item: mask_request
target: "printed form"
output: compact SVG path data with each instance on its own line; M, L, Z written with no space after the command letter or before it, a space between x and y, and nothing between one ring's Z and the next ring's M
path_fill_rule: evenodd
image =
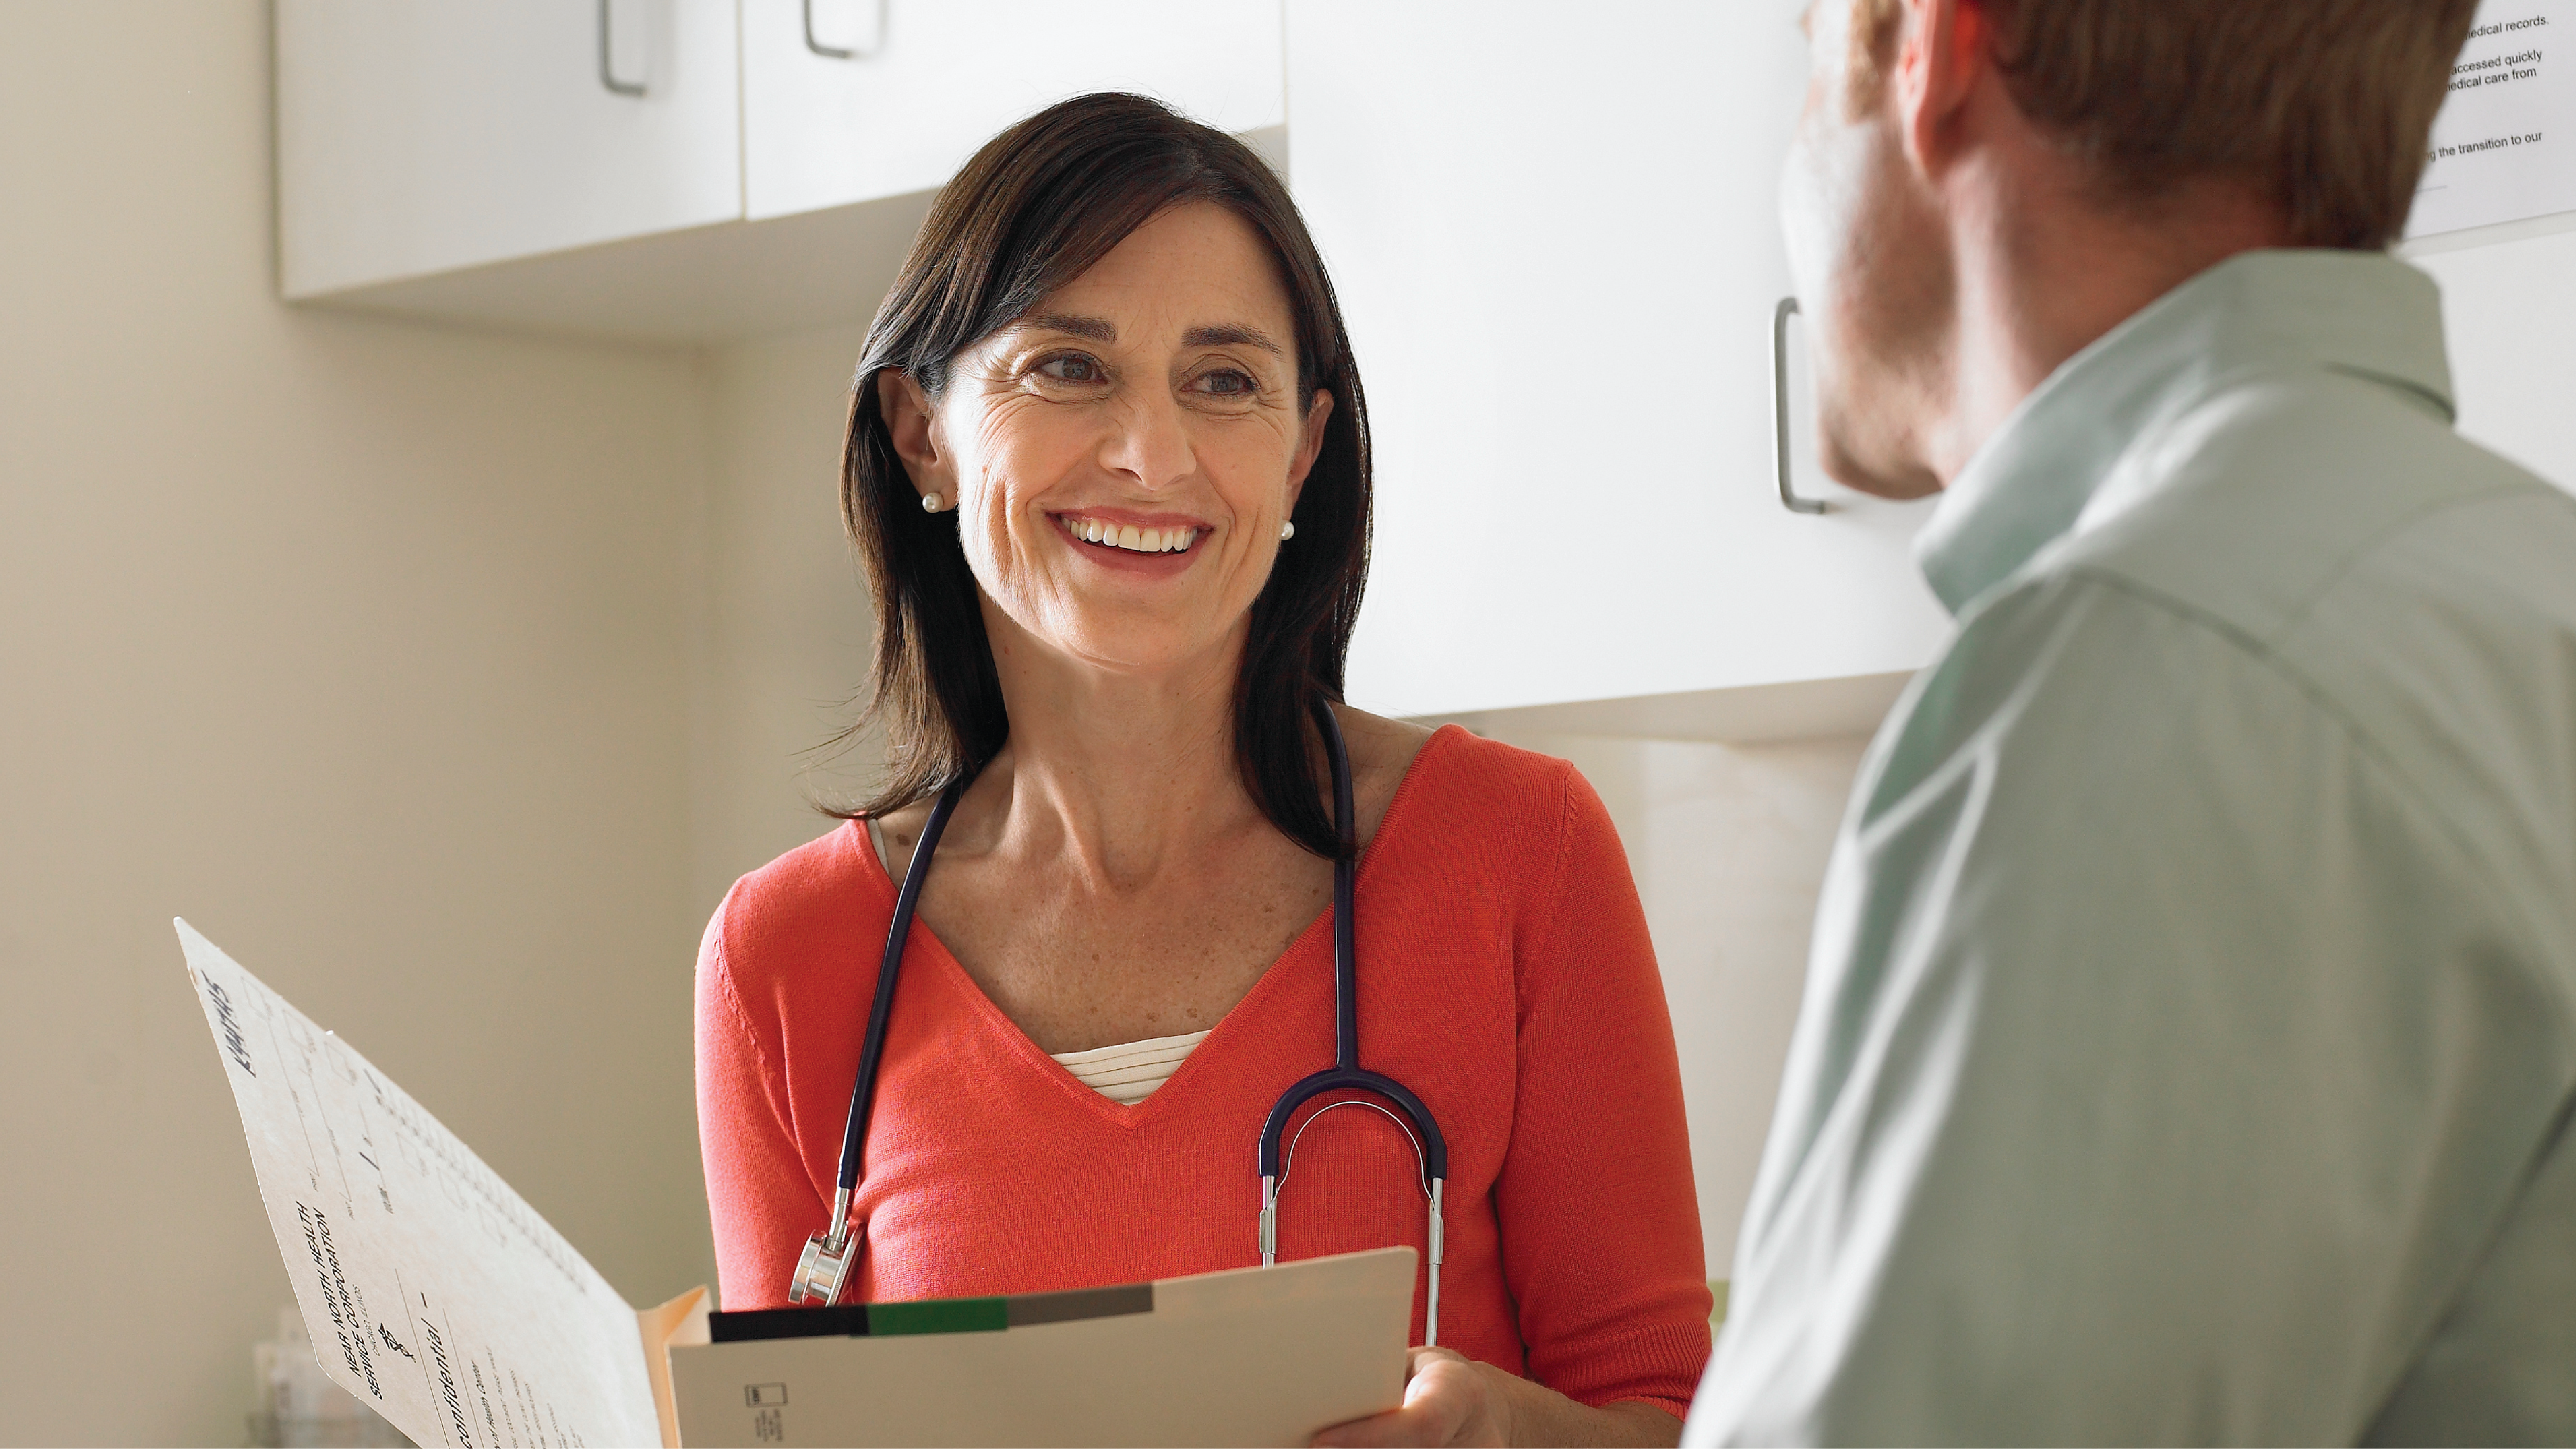
M2453 74L2450 95L2433 128L2427 166L2407 234L2416 238L2576 211L2576 71L2557 55L2559 40L2576 44L2576 0L2484 0Z
M239 1108L262 1196L317 1352L331 1377L420 1444L486 1449L662 1444L664 1437L639 1316L574 1249L466 1146L352 1048L313 1023L181 920L176 926Z
M714 1340L703 1288L639 1314L545 1221L467 1148L381 1072L180 920L188 967L240 1112L261 1193L319 1361L331 1377L420 1445L489 1449L682 1444L705 1446L1083 1444L1307 1444L1318 1429L1392 1408L1401 1400L1418 1261L1407 1245L1093 1290L839 1310L837 1316L773 1310L736 1319L796 1321Z

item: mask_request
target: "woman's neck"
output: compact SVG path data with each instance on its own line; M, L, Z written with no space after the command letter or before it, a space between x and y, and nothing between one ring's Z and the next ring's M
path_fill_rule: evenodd
M1193 861L1205 847L1264 822L1237 769L1232 725L1234 688L1245 639L1239 629L1222 648L1158 671L1114 670L1065 657L1039 645L995 610L987 610L996 668L1010 723L1009 740L968 794L955 827L967 849L1069 865L1092 887L1112 895L1149 886L1169 869Z

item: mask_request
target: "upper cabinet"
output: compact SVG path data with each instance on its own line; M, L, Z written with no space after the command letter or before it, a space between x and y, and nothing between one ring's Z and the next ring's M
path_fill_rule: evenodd
M737 218L743 206L735 0L276 0L275 21L281 276L285 296L299 298Z
M1794 488L1827 503L1822 514L1784 508L1774 466L1774 320L1790 288L1776 214L1777 177L1804 93L1805 53L1793 5L1650 0L1592 9L1510 10L1456 0L1298 0L1287 11L1293 185L1335 278L1368 394L1377 486L1377 532L1370 586L1350 665L1354 702L1389 713L1446 715L1610 698L1708 693L1913 670L1927 661L1948 625L1909 557L1925 506L1872 500L1825 483L1814 469L1798 327L1787 327Z
M1281 13L1276 0L1125 0L1113 5L1069 5L1049 0L741 0L746 212L754 220L933 188L945 182L982 143L1015 120L1066 96L1103 89L1151 93L1224 130L1242 132L1278 126L1283 121Z
M281 280L286 297L417 315L654 341L697 340L864 318L891 277L927 200L984 141L1016 119L1072 94L1109 88L1148 92L1231 132L1270 130L1285 118L1280 0L1130 0L1090 6L1007 0L275 0Z

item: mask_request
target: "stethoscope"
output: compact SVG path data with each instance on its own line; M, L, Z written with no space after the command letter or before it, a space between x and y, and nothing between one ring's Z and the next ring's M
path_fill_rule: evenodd
M1346 744L1328 703L1318 700L1314 711L1331 760L1336 828L1342 850L1335 866L1333 905L1336 1029L1336 1064L1293 1083L1274 1104L1261 1130L1257 1153L1261 1190L1258 1237L1262 1267L1275 1264L1278 1197L1305 1129L1327 1112L1348 1106L1366 1107L1396 1122L1414 1146L1428 1204L1426 1345L1437 1345L1446 1155L1444 1139L1428 1106L1403 1084L1359 1066L1354 944L1355 838L1353 789ZM934 805L900 888L878 975L850 1104L829 1228L810 1237L791 1278L789 1303L824 1307L839 1301L865 1229L851 1220L851 1201L862 1174L864 1146L893 998L918 897L939 839L972 777L948 785ZM1344 1090L1368 1093L1393 1104L1403 1115L1360 1097L1330 1103L1310 1116L1281 1157L1281 1135L1297 1109L1319 1094Z

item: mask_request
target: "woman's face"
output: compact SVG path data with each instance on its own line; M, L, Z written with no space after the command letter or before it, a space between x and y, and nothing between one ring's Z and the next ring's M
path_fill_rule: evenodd
M997 655L1027 643L1093 667L1128 673L1163 672L1195 662L1230 666L1322 437L1331 396L1300 399L1291 304L1266 247L1246 222L1221 206L1189 203L1155 217L1016 323L961 355L936 402L901 373L880 374L881 405L915 488L956 509L963 552L982 590Z

